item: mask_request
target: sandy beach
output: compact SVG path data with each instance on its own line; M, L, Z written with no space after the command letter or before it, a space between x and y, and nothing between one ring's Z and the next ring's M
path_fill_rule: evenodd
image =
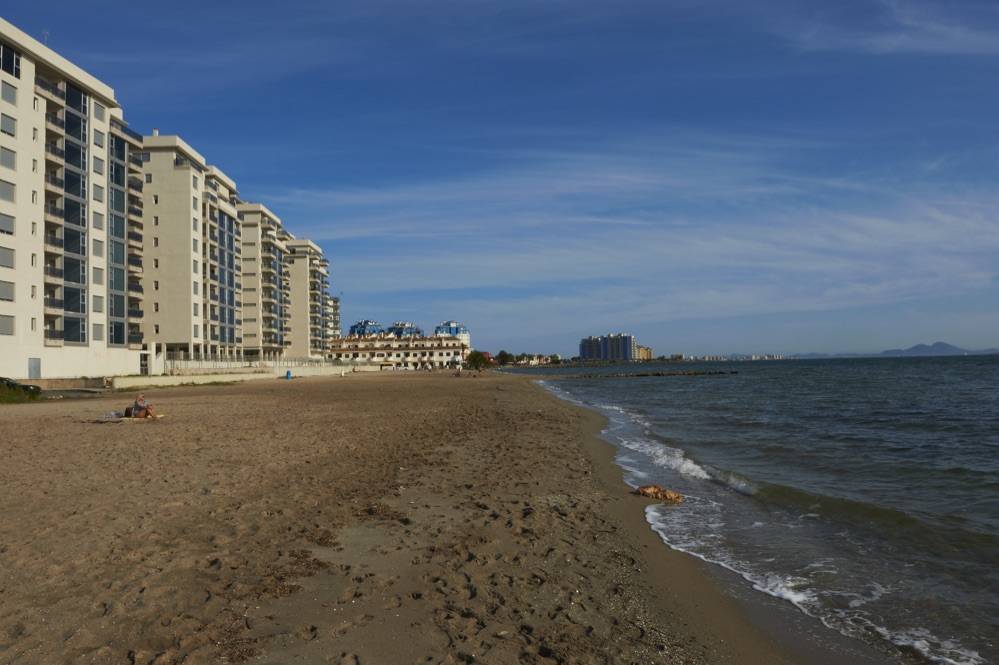
M97 424L89 421L130 402L131 395L0 407L4 465L0 465L0 661L7 663L519 663L784 663L794 661L721 592L698 561L665 549L643 521L644 500L628 494L606 444L598 440L602 417L559 401L525 379L505 376L464 377L393 374L150 390L144 394L167 417L145 424Z

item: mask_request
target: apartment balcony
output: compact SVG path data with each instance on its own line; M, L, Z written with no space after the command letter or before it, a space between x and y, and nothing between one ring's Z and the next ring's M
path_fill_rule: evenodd
M59 86L39 77L35 77L35 89L42 97L61 106L65 105L66 92Z
M137 153L133 152L130 152L128 162L130 167L133 167L140 170L144 169L144 163Z
M131 293L135 293L140 294L144 293L143 287L139 284L131 281L128 285L128 291Z
M52 161L60 166L64 165L65 159L65 151L56 145L47 142L45 146L46 159Z
M141 179L136 177L129 177L127 182L128 184L128 189L134 192L141 194L143 191L143 183Z
M128 262L127 269L130 274L137 276L142 275L144 271L142 262L141 258L135 257L138 260L133 260L133 256L130 256Z
M127 317L130 319L142 319L144 315L143 310L130 308L127 311Z
M64 299L53 297L44 297L44 308L46 315L61 316L64 310Z
M65 121L55 113L47 113L45 117L45 122L47 130L60 134L64 133L65 127Z
M61 253L64 246L64 239L54 234L45 234L44 241L46 251L50 251L58 253Z
M141 221L143 216L143 212L141 208L130 204L127 208L127 214L129 218Z
M143 245L143 234L136 231L129 231L127 235L129 247L137 247L141 249Z
M130 332L127 337L128 343L130 348L137 350L142 348L144 338L141 333L132 333Z
M62 196L64 192L65 181L57 176L49 174L46 174L45 179L45 184L46 190L50 193Z
M64 271L60 268L49 266L44 267L44 281L47 283L62 285L64 280Z
M44 342L45 346L62 347L64 344L64 331L56 329L44 329Z

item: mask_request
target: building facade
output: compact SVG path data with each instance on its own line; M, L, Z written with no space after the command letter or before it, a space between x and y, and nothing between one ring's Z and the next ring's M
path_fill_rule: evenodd
M420 327L411 322L396 321L390 326L386 328L385 333L400 337L424 337L424 332Z
M449 320L441 323L435 327L434 335L444 337L456 337L460 339L470 348L472 348L471 344L470 333L466 326L454 320Z
M291 286L286 264L287 242L293 238L284 228L280 219L264 205L256 203L239 203L238 210L242 217L243 352L247 359L276 359L282 357L291 342L290 306Z
M618 333L601 336L584 338L580 341L579 350L579 356L581 360L625 361L627 362L639 360L639 346L635 337L627 334Z
M460 365L468 355L469 348L463 341L455 337L400 337L386 332L364 336L348 336L331 341L329 355L331 359L349 363L370 364L411 369L444 368Z
M18 378L45 378L139 373L143 370L142 205L134 185L141 183L141 165L135 158L136 135L127 128L113 89L0 18L0 375Z
M356 322L350 326L348 334L351 337L360 336L379 335L385 332L384 327L376 321L365 319Z
M287 355L293 358L324 358L327 354L329 337L327 308L329 303L329 264L321 248L315 243L306 239L289 239L286 244L288 252L286 259L290 290L289 314L290 328Z
M340 311L340 297L329 296L327 299L327 339L332 340L341 337L342 333Z

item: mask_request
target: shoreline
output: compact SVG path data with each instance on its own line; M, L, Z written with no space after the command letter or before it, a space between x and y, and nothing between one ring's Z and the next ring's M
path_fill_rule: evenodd
M721 621L742 637L747 627L791 662L806 662L812 665L884 665L903 662L900 653L879 652L872 646L834 631L786 602L755 590L737 573L669 546L655 532L642 511L635 511L625 504L617 516L649 552L650 575L657 579L659 590L668 594L670 601L684 603L684 612L691 613L698 611L697 605L684 600L684 593L672 587L680 570L679 579L691 584L690 592L710 597L713 604L711 621ZM592 415L594 419L590 434L582 445L592 459L599 479L608 494L622 493L630 495L631 488L625 481L625 470L615 462L619 448L602 436L608 419L593 407L567 401L533 380L537 387L550 397ZM647 506L657 502L640 499ZM546 382L559 377L544 377Z
M700 562L664 546L644 520L646 500L630 495L613 460L613 447L599 437L604 418L594 411L566 403L522 376L370 375L145 391L164 419L136 426L92 423L93 418L120 405L122 395L0 408L7 464L0 472L0 497L6 508L0 528L0 659L5 662L134 663L153 665L216 663L603 663L607 662L754 663L820 662L797 654L761 627L738 601L728 596Z

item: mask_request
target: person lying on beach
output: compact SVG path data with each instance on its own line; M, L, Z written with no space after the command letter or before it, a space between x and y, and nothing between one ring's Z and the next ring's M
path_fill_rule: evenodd
M133 405L132 412L132 418L155 418L155 413L151 404L146 401L143 394L139 394Z

